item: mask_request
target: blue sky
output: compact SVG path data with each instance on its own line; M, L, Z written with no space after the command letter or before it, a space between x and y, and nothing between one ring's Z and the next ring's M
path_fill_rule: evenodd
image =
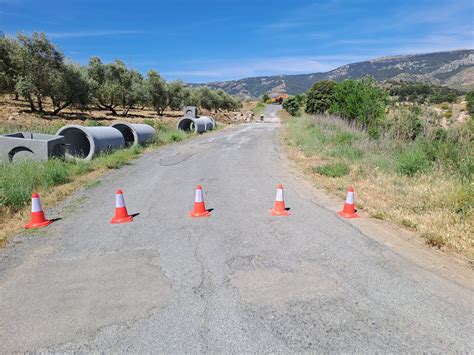
M166 79L181 79L187 82L200 82L235 79L262 75L307 73L331 70L340 65L381 56L469 48L474 48L474 4L470 0L395 1L333 0L329 1L283 0L266 1L260 0L180 0L135 1L110 0L0 0L0 30L7 33L43 31L62 49L66 56L79 63L86 64L90 56L100 56L105 63L119 58L145 74L151 68L158 70Z

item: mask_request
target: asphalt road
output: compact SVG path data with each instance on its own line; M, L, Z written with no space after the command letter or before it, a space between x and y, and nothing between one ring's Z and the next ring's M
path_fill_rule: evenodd
M272 123L280 122L280 120L278 116L278 112L282 109L281 105L270 104L272 105L267 105L263 112L264 118L264 122L274 122Z
M473 290L412 262L393 249L363 234L353 225L322 206L291 171L278 144L279 123L255 123L233 127L148 153L133 163L104 177L98 185L77 193L48 215L64 218L45 229L15 237L7 248L0 250L0 353L35 351L77 351L189 353L294 352L473 352ZM116 187L123 189L129 213L140 213L131 224L111 225ZM206 207L214 209L210 218L193 219L189 217L197 184L203 184ZM290 217L272 217L269 212L274 200L276 184L284 184L286 201L292 212Z

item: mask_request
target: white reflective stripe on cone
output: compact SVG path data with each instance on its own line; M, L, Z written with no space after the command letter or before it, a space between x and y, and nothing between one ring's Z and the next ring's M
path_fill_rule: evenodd
M195 202L203 202L202 191L202 189L196 189Z
M124 199L122 194L116 194L116 207L118 208L125 207Z
M350 191L347 193L346 204L354 204L354 192Z
M277 189L276 200L277 201L284 201L283 193L283 189Z
M42 208L41 203L39 198L32 198L32 212L38 212L42 211Z

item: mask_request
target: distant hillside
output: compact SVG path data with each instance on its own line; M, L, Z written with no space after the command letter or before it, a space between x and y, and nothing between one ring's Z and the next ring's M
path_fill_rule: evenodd
M474 89L474 50L459 50L433 53L386 57L345 65L328 72L296 75L287 75L256 77L230 81L201 84L194 85L205 85L216 90L220 88L233 95L242 96L259 97L265 93L274 94L285 92L289 94L295 94L307 91L316 81L327 80L341 81L347 79L355 79L367 76L373 76L378 82L389 81L404 81L429 83L443 85L462 90L469 90Z

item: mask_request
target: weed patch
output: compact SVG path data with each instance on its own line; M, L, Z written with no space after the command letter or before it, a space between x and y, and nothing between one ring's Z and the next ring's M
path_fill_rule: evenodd
M334 164L327 164L322 166L318 166L313 168L313 172L318 173L318 174L330 177L342 177L346 175L350 172L350 167L343 163L336 163Z
M413 177L418 173L425 172L429 169L430 164L424 151L415 146L406 149L401 152L398 157L398 163L397 172L402 175Z

